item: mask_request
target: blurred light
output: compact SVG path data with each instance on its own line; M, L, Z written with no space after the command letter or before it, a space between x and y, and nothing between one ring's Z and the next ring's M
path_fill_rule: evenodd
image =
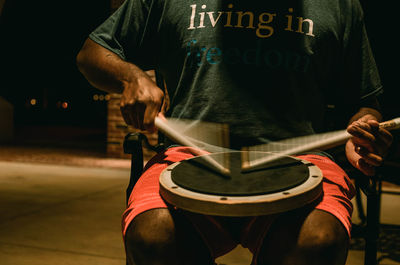
M68 107L68 102L63 102L61 106L62 106L63 109L67 109Z
M31 99L30 102L31 105L33 106L37 104L37 100L35 99Z
M102 102L105 98L104 95L100 95L99 98Z
M110 100L110 95L107 94L105 97L105 100L108 101Z
M93 100L95 101L99 100L99 96L96 94L94 95L93 96Z

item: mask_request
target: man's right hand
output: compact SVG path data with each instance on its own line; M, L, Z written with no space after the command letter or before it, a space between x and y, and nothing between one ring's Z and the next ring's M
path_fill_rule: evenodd
M124 83L124 87L120 103L120 107L122 115L126 123L140 130L146 130L153 133L156 129L154 122L155 118L160 111L164 97L164 93L148 75L144 73L137 77L132 81Z

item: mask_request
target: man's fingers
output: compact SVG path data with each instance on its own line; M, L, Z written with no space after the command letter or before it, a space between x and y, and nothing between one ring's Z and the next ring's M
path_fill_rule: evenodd
M368 124L363 122L355 121L357 122L353 122L348 128L347 131L352 135L355 137L365 141L372 142L376 141L376 137L372 134L371 130L371 126Z
M135 128L142 130L147 130L152 132L155 131L154 121L159 112L159 106L157 106L152 104L147 106L143 103L136 102L135 104L129 104L121 103L120 107L121 113L125 121L128 125L132 125Z
M352 139L357 146L361 146L368 150L371 153L376 153L380 155L383 153L379 150L385 149L388 143L383 143L381 137L379 125L378 121L371 120L367 122L357 121L353 122L348 128L347 131L353 136Z
M364 174L368 176L372 176L375 175L375 167L374 167L369 164L364 160L363 159L359 159L357 163L357 166L360 171Z
M364 144L379 145L390 146L393 140L392 134L387 130L383 128L379 127L379 123L374 120L370 120L367 122L355 121L348 127L347 131L355 137L355 141L359 144Z
M145 130L145 125L144 127L143 123L145 112L146 107L145 104L140 103L136 103L133 112L130 114L132 115L136 122L136 128L138 128L140 130Z
M374 120L369 120L365 123L368 123L371 127L375 128L379 128L380 125L378 121Z
M121 113L127 125L130 125L137 129L141 130L145 129L143 125L143 118L145 110L145 105L143 104L131 104L121 103L120 106Z
M149 106L147 106L144 112L143 125L145 129L151 132L153 132L157 129L156 128L154 124L155 117L158 115L159 111L159 106L151 105Z
M134 123L131 117L130 112L128 106L124 105L126 104L121 103L120 105L120 109L122 116L124 120L127 125L131 125L134 126Z
M388 147L392 144L393 140L393 135L387 130L383 128L379 128L379 129L378 133L380 142L381 142Z
M369 152L367 149L360 146L359 146L355 148L356 152L364 159L366 163L372 166L380 166L383 162L383 158L380 156L374 153Z

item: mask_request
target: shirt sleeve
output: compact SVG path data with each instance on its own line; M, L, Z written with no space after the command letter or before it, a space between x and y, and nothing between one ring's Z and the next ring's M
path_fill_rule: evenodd
M135 64L145 70L153 68L154 62L152 47L153 42L152 39L155 32L154 26L154 22L152 14L152 1L148 0L126 0L108 19L94 30L89 36L89 38L100 45L116 54L124 60L129 61Z
M348 95L352 97L353 102L358 102L357 107L361 107L363 103L369 101L370 97L374 97L383 93L383 87L380 78L379 73L371 48L368 38L364 20L362 8L358 0L352 0L353 5L350 26L344 37L344 66L342 71L343 77L342 82L348 93Z

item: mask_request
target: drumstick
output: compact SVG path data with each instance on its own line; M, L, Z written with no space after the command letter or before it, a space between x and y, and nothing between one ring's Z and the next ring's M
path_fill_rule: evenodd
M184 145L182 146L192 147L194 152L198 152L195 154L202 157L202 158L207 164L209 166L213 169L225 176L229 176L230 174L230 170L224 167L211 157L206 155L204 157L204 153L201 153L201 149L195 145L192 141L182 134L168 125L164 120L156 116L155 121L155 126L164 134L169 138L179 144Z
M299 137L298 139L303 142L307 142L304 144L300 144L288 149L278 153L269 153L265 156L261 158L257 159L253 161L249 161L242 166L242 171L247 172L253 170L257 167L262 165L279 159L283 157L308 151L317 149L321 150L334 147L345 143L351 136L346 130L343 130L335 132L325 133L314 135ZM380 123L380 127L389 130L394 130L400 128L400 117L384 122ZM263 145L252 147L252 149L261 149ZM317 138L324 138L322 139L314 140ZM296 140L297 138L292 139Z

